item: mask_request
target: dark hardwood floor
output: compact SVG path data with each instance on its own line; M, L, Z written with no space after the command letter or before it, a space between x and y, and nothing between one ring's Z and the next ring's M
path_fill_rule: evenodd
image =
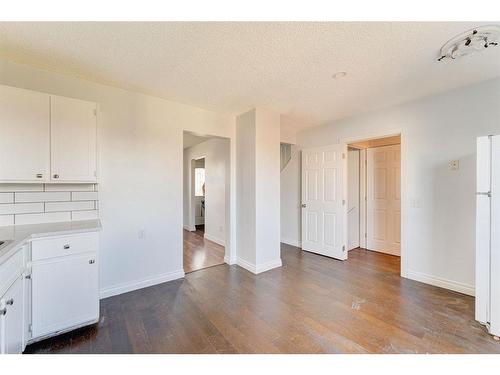
M183 259L184 271L187 273L213 266L220 265L224 263L225 248L217 243L208 240L204 238L204 226L197 226L195 231L191 232L186 230L183 231L184 239Z
M26 353L500 353L500 344L487 334L484 328L474 320L474 298L399 277L399 257L358 249L349 252L349 261L342 262L302 251L287 245L282 245L283 267L256 276L237 266L220 265L188 274L185 278L102 300L100 322L96 325L31 345L27 348Z

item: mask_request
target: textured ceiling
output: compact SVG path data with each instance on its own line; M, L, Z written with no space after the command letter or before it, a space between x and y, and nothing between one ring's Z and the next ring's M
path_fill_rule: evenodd
M46 69L78 76L86 79L146 93L208 109L236 115L254 106L262 106L282 113L289 128L299 128L323 124L333 120L392 105L458 87L500 76L500 47L456 61L436 62L440 47L449 39L461 32L485 23L412 22L396 23L383 22L275 23L166 22L162 23L0 23L0 57ZM336 71L347 71L347 76L339 81L331 78Z

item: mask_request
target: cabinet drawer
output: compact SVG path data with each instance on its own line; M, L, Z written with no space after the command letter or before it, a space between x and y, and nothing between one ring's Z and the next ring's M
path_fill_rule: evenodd
M99 233L86 233L84 234L74 235L54 238L37 240L32 241L32 261L35 261L50 258L71 255L88 252L95 252L98 250L99 240Z
M2 264L0 267L0 296L10 285L22 272L24 268L24 254L23 250L19 250Z

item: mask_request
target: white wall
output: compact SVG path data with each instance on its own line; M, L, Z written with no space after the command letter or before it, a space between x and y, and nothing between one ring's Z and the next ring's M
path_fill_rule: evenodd
M297 141L301 148L337 143L344 138L366 138L379 135L402 132L403 182L406 192L402 206L406 232L402 233L407 252L404 266L408 277L462 291L471 294L474 288L475 222L475 145L477 136L500 133L500 78L390 108L338 121L331 124L298 133ZM282 185L295 185L301 174L283 176ZM460 160L460 169L454 172L448 168L449 162L455 159ZM281 203L290 207L298 205L296 199ZM292 240L300 241L300 231L295 231ZM282 228L283 233L289 229Z
M205 237L222 245L225 246L226 232L226 208L229 203L229 177L226 172L229 170L230 156L230 145L228 139L217 138L213 138L189 148L184 149L184 228L189 227L191 230L195 224L190 203L192 195L191 188L192 184L191 177L191 160L205 157Z
M256 111L252 110L236 117L237 169L237 226L238 230L237 235L238 261L255 265L256 261L255 244L255 222L256 218L255 199L255 176L256 172L255 159L255 131Z
M236 120L237 156L237 202L238 232L237 236L238 246L238 264L254 273L258 273L281 266L280 248L280 114L257 108L238 116Z
M232 138L234 134L234 118L189 106L149 96L101 85L68 76L53 73L6 61L0 59L0 83L8 85L92 101L99 103L98 126L98 136L100 159L99 207L103 228L102 232L100 282L103 296L182 276L183 176L183 130ZM144 239L138 239L139 230L144 230Z
M291 150L291 159L281 173L280 184L280 191L281 231L281 242L300 247L301 220L300 218L301 206L301 185L300 181L301 167L301 156L300 151L296 145L292 145Z

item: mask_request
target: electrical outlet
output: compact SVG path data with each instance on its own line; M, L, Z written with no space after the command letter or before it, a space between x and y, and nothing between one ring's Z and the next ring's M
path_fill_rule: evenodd
M453 160L451 161L450 161L449 165L449 169L452 170L459 170L459 160Z

